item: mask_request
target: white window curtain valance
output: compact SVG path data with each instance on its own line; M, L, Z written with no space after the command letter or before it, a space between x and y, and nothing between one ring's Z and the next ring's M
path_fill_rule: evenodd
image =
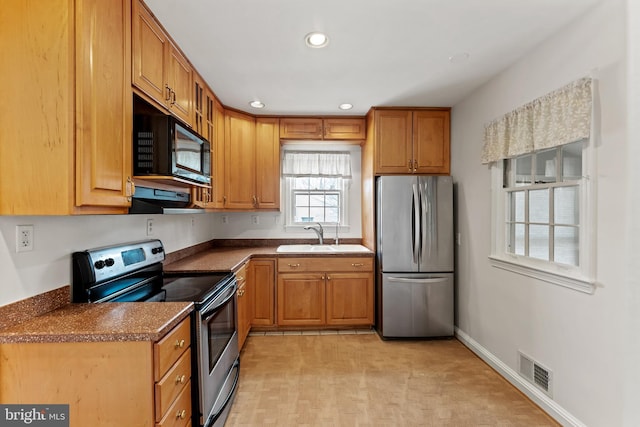
M508 113L502 117L485 125L484 144L482 155L482 163L486 164L491 162L562 145L581 140L590 137L592 110L592 78L582 78L516 109Z
M308 176L339 177L347 179L351 179L351 158L349 152L311 152L285 151L283 157L283 176L289 177L304 176Z

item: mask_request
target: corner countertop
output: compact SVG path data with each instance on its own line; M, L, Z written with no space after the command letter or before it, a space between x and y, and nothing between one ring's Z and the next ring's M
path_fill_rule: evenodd
M190 314L194 307L192 302L166 302L120 303L115 302L106 304L85 304L71 303L52 311L4 329L0 330L0 343L35 343L80 342L139 341L157 341Z

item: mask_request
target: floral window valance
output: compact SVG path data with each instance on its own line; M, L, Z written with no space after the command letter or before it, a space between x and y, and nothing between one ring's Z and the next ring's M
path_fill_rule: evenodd
M583 78L561 88L520 107L489 123L485 127L484 144L482 155L483 164L532 152L546 148L550 148L578 141L590 137L592 110L592 78Z
M349 152L311 152L285 151L283 158L283 176L289 177L304 176L340 177L347 179L351 179L351 161Z

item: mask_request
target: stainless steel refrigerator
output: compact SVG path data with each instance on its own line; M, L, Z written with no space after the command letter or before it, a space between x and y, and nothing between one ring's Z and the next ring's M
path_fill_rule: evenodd
M376 329L383 338L407 338L453 336L454 308L454 278L453 185L451 176L414 176L378 176L376 184L377 268L376 289Z

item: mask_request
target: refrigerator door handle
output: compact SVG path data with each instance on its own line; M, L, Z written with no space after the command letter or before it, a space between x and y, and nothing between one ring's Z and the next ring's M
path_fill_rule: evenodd
M421 237L420 228L421 230L420 221L420 205L419 190L417 185L413 184L412 188L413 192L412 207L412 228L413 262L417 264L419 262L420 250L420 235Z
M450 279L446 278L428 278L424 279L416 278L407 278L393 277L389 277L388 280L391 281L395 282L414 283L436 283L445 282Z

